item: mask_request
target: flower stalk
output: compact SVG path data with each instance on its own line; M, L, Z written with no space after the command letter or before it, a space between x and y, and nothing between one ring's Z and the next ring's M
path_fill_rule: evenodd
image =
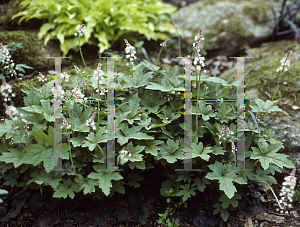
M85 67L87 70L87 67L84 59L83 56L81 49L80 40L80 36L84 36L83 35L85 31L85 26L83 23L82 25L78 25L76 28L76 29L78 32L79 33L74 33L75 37L76 36L78 35L79 41L79 46L78 46L81 57Z

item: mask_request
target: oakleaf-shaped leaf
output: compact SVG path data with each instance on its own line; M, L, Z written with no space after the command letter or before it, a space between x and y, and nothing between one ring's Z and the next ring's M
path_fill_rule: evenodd
M24 103L26 107L29 106L35 105L38 106L40 105L40 101L42 98L42 96L40 92L35 88L31 89L30 91L27 95L27 96L22 99L24 99Z
M228 208L230 204L235 208L238 206L238 202L237 199L241 199L242 198L240 194L235 194L234 197L233 196L230 200L226 195L223 194L219 199L220 202L224 202L222 204L222 208L224 209Z
M200 192L203 192L206 187L206 185L210 185L211 184L209 180L205 179L205 177L202 178L202 182L198 177L192 180L196 183L194 183L192 185L192 187L196 187Z
M95 186L98 185L97 180L85 178L80 174L79 173L77 178L75 178L75 182L77 182L80 186L81 189L85 189L83 190L84 194L85 195L89 193L95 192Z
M100 166L93 166L93 168L98 172L93 172L88 175L88 178L94 179L98 180L98 185L106 196L108 196L110 193L110 189L112 186L112 180L120 180L124 178L117 172L107 171L102 171L100 170Z
M184 203L188 198L191 198L191 196L196 194L195 192L195 188L190 188L190 184L184 184L186 185L181 185L182 190L180 189L176 194L176 196L183 196L182 198Z
M136 173L129 173L129 175L128 175L131 180L127 182L129 183L126 183L130 186L132 186L136 188L139 188L140 187L140 183L139 185L138 181L142 181L143 179L144 178L138 175L140 174Z
M14 137L15 131L13 130L13 126L11 125L15 122L11 121L13 120L5 119L5 121L2 125L2 123L0 123L0 137L2 137L6 132L5 139L9 139L13 137Z
M78 192L79 190L77 188L77 183L71 182L73 181L69 178L67 179L63 179L62 182L61 181L59 185L55 190L53 197L58 198L62 198L60 197L67 198L68 196L72 199L73 199L75 195L74 192Z
M129 165L130 169L135 169L133 168L140 169L146 169L145 161L140 161L136 162L129 162L128 167Z
M220 120L221 123L226 122L228 122L228 120L235 119L237 118L237 116L236 112L233 111L231 106L225 103L224 102L221 106L221 107L218 108L218 112L216 116L216 119Z
M50 126L48 131L48 135L42 132L33 132L35 140L39 143L35 144L31 144L27 146L24 148L26 152L23 156L21 160L24 163L28 164L32 164L35 166L39 164L41 162L43 162L46 170L50 170L54 168L55 163L54 162L54 129ZM68 152L70 148L70 146L63 142L62 147L62 159L69 159L69 154Z
M176 141L169 139L167 140L167 144L162 144L160 147L160 149L159 156L164 159L167 160L168 163L174 163L178 160L176 159L181 159L184 157L183 154L183 150L181 149L179 149L179 141Z
M95 135L94 132L90 132L88 136L87 136L85 141L82 143L82 147L88 147L90 151L93 151L97 145L98 143L102 143L106 142L107 138L106 133L107 135L105 127L101 127L97 132Z
M193 153L192 158L199 157L204 160L207 161L209 161L210 155L209 157L208 153L212 153L213 151L211 147L205 147L203 150L203 143L201 142L199 142L197 146L195 143L192 143L192 150L193 148L192 155Z
M13 164L15 168L16 168L23 164L22 163L21 159L24 154L24 152L23 151L19 149L20 150L14 149L9 149L10 152L6 152L2 153L0 157L0 161L2 161L6 163L13 163Z
M233 184L234 176L234 171L230 171L229 169L233 169L230 164L226 164L224 165L220 162L217 161L213 164L207 166L214 172L211 172L207 173L206 178L212 180L218 180L220 185L219 188L224 191L228 198L231 199L234 195L235 192L237 192L236 188Z
M214 214L220 213L220 215L224 221L225 223L228 220L229 214L228 210L222 208L222 207L221 203L217 202L212 206L215 208L216 208L213 213Z
M262 182L266 182L274 184L278 184L277 183L276 179L272 176L268 175L269 174L269 170L265 170L257 169L255 176L256 180Z
M145 153L148 153L156 157L158 154L159 147L155 145L163 144L162 143L164 142L160 140L148 140L146 141L145 142L146 146L145 149Z
M208 121L209 119L210 118L216 117L214 116L217 115L213 112L215 111L213 110L211 105L206 105L202 103L198 103L198 106L197 113L202 116L202 117L204 121ZM193 110L192 114L196 114L196 107L193 107Z
M260 141L262 142L258 143L259 149L255 147L252 147L253 152L250 157L252 159L258 159L260 162L263 169L265 170L269 168L269 164L272 163L280 167L281 168L285 167L290 168L295 168L294 164L287 158L287 155L283 154L275 153L281 148L282 144L278 143L269 145L264 141Z
M180 91L185 91L185 88L181 87L183 88L176 88L169 85L161 85L156 83L150 82L149 83L146 87L146 89L155 90L159 90L165 92Z
M139 65L133 73L132 77L131 75L124 77L124 80L126 83L127 84L123 85L123 89L134 87L132 88L138 88L144 86L146 86L148 83L152 74L152 72L150 72L143 74L143 68L145 68L141 65Z
M127 143L130 138L140 140L153 140L154 138L150 136L145 133L139 132L141 130L142 126L134 126L130 128L128 128L128 124L127 122L123 122L119 124L119 130L116 130L116 136L118 139L118 143L121 145L125 145L123 144Z
M141 146L139 145L134 147L132 142L131 142L125 147L124 148L124 149L130 151L131 155L131 157L127 158L130 160L128 161L134 162L138 162L143 161L143 155L141 154L140 153L144 150L145 146Z
M27 183L27 185L32 184L30 183L35 182L40 185L45 184L45 185L49 185L54 189L56 189L62 179L61 174L62 173L58 171L54 171L47 173L44 169L40 168L37 168L39 169L35 169L32 173L31 171L30 176L32 177Z
M252 112L259 113L269 113L277 111L281 111L283 110L276 106L274 106L278 103L278 99L277 101L272 101L268 100L264 102L263 100L259 99L258 98L255 102L255 104L250 104L248 105L252 108Z
M148 110L149 113L157 113L161 105L162 105L167 102L167 100L159 98L159 94L156 92L151 93L153 94L149 94L150 92L146 90L145 93L146 93L144 98L142 99L141 103L143 106L141 107L141 111L144 110ZM155 99L155 103L154 101Z
M85 139L86 138L82 135L78 135L77 137L72 137L70 140L70 141L74 147L76 147L80 146L84 143Z

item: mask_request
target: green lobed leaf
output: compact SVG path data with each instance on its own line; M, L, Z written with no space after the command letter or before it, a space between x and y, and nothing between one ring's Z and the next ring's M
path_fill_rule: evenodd
M272 163L280 167L281 168L285 167L290 168L295 168L294 164L287 158L287 155L283 154L275 153L281 148L282 144L280 143L272 144L268 145L265 141L261 141L258 145L259 149L255 147L252 147L253 152L250 157L252 159L258 159L260 162L263 169L265 170L269 168L269 164Z
M62 182L61 181L59 185L55 190L53 197L58 198L62 198L60 197L67 198L69 196L72 200L75 196L74 192L79 192L79 190L77 188L77 183L73 182L72 181L69 177L68 179L63 179Z
M252 112L259 113L269 113L277 111L281 111L283 110L278 107L274 105L278 103L278 99L277 101L269 101L271 100L264 101L260 99L257 99L255 102L255 104L250 104L248 105L252 108Z
M207 179L214 180L218 180L220 185L219 188L224 191L228 198L231 199L234 195L235 192L237 192L236 188L233 184L234 176L234 171L230 171L229 168L230 166L232 170L231 164L226 164L224 165L220 162L217 161L213 164L208 165L208 167L214 172L208 172L206 176Z
M234 197L233 197L230 199L226 196L223 194L219 199L220 202L222 202L222 208L225 209L229 207L229 205L232 205L235 209L238 205L238 201L236 200L241 199L242 199L241 195L239 194L235 194Z
M110 193L110 192L112 185L112 180L120 180L124 178L117 172L105 171L100 171L100 166L98 165L92 167L94 168L96 172L97 173L93 172L88 175L88 178L94 179L98 180L98 185L99 187L103 192L107 197Z

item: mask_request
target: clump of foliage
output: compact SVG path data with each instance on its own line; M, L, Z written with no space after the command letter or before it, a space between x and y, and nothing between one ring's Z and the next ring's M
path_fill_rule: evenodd
M236 154L235 143L237 136L237 111L235 102L215 102L210 100L227 100L236 98L236 94L231 94L239 81L227 82L219 78L209 77L202 69L205 65L197 45L204 39L200 32L196 37L194 65L196 70L191 74L192 98L203 102L192 102L192 109L190 113L192 121L191 130L192 164L199 171L174 171L182 169L185 162L185 141L186 125L184 119L189 107L185 106L185 84L189 80L181 73L177 65L165 70L145 59L134 65L135 49L126 39L125 55L131 60L130 72L112 74L111 70L105 73L101 70L101 63L93 73L86 75L75 65L76 76L71 82L66 74L62 75L62 90L52 81L46 82L42 88L23 89L25 107L15 108L4 104L8 117L0 126L0 166L5 185L14 186L30 185L32 189L45 188L51 189L55 198L74 198L77 193L90 194L100 199L117 193L125 194L125 185L140 188L144 179L140 173L149 171L155 166L162 168L161 196L168 196L167 192L172 192L169 202L175 197L181 201L176 204L185 204L197 196L204 195L210 202L214 214L219 214L223 222L227 221L229 216L239 205L244 195L245 186L252 182L259 184L276 184L275 172L281 172L280 167L295 168L285 154L277 153L284 145L268 127L264 120L265 115L275 111L282 111L277 106L278 101L257 99L254 104L246 104L247 114L245 120L245 168L253 171L236 171ZM61 144L62 171L52 171L58 164L55 154L57 143L54 112L54 105L60 97L62 101ZM113 155L108 149L107 127L114 128L115 139ZM108 105L108 93L114 90L114 112ZM167 225L172 218L168 217L174 210L170 209L160 217ZM116 161L110 170L108 162L112 157ZM253 113L264 117L257 123ZM83 31L84 26L79 26L78 31ZM114 80L109 80L109 75L114 75ZM143 217L147 219L148 207ZM114 124L109 120L113 114ZM125 171L115 171L122 167ZM74 88L69 91L66 87ZM6 87L5 80L2 85ZM165 41L162 46L167 46ZM123 219L123 213L119 218Z
M165 39L169 37L162 32L173 32L172 25L168 21L172 14L176 12L177 8L166 4L161 1L153 0L137 1L139 0L126 0L122 1L114 0L91 0L87 1L83 0L50 0L46 1L40 0L23 0L20 5L27 8L22 12L17 13L13 18L20 17L19 22L35 18L45 21L38 35L39 39L44 38L45 45L51 39L58 39L60 42L60 47L64 55L68 53L70 49L77 47L77 39L74 35L75 31L75 25L80 24L85 24L86 30L84 38L81 45L86 43L99 46L99 53L102 53L118 41L126 37L129 41L136 42L142 39L152 40Z

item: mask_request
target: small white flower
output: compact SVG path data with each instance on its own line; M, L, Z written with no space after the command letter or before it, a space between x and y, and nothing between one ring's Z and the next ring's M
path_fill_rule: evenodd
M288 71L287 67L290 67L290 60L288 60L290 52L290 50L289 50L286 55L285 58L284 58L279 62L281 62L281 66L276 70L277 72L284 71L284 72Z
M135 64L133 63L134 59L136 59L135 55L136 53L135 48L129 44L129 43L125 38L124 40L126 44L125 52L126 56L126 59L127 57L130 61L132 65Z
M83 34L85 31L85 26L83 23L82 25L78 25L76 28L76 29L78 32L79 36L83 36ZM77 33L73 34L76 36L77 36Z
M44 75L40 72L39 73L39 78L38 76L39 80L39 81L43 82L46 81L47 81L47 80Z
M63 72L65 73L61 74L61 78L65 80L67 83L69 81L69 77L70 77L68 73L67 72Z
M121 153L120 158L125 164L129 159L131 156L131 155L130 151L122 150L119 152Z

